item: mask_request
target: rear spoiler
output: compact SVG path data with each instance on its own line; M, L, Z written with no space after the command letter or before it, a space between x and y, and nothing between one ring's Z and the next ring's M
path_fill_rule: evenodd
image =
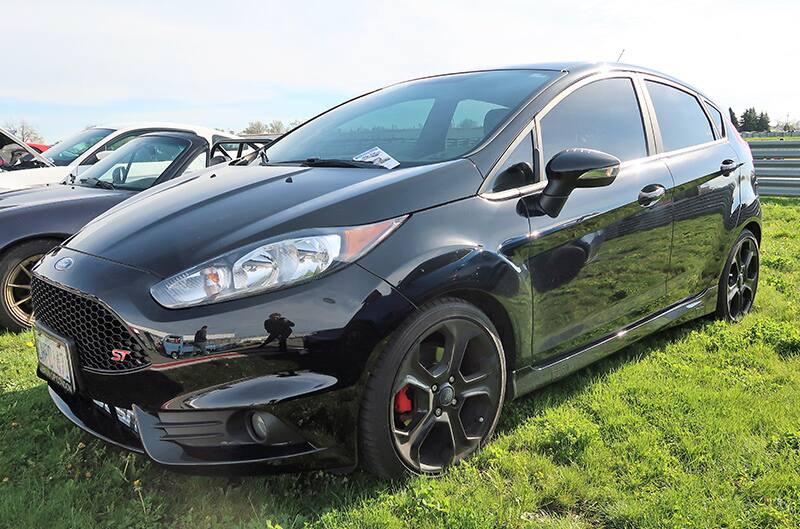
M215 142L212 146L210 153L210 160L213 162L215 158L219 157L219 160L208 165L213 165L239 159L259 151L273 142L272 138L248 138L246 139L226 139Z

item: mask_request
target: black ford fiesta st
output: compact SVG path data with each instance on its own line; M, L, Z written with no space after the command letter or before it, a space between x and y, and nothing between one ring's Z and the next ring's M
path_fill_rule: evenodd
M248 165L225 166L182 177L135 196L96 219L37 264L32 282L40 376L47 380L54 403L73 422L94 435L178 470L240 472L321 468L345 470L359 465L380 475L435 474L477 450L493 432L504 403L570 373L658 329L711 313L735 322L752 308L759 274L760 208L751 155L731 123L707 96L676 80L641 68L612 64L542 64L437 76L402 83L356 98L316 117L270 145Z

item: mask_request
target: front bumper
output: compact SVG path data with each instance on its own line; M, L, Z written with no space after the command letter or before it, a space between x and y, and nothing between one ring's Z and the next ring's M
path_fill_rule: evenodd
M160 279L152 274L62 247L47 255L35 269L37 280L103 306L129 330L146 354L147 365L120 371L97 369L109 364L84 362L84 354L112 354L112 351L85 351L85 339L75 361L76 394L72 395L51 383L51 395L58 408L75 424L94 435L129 450L144 453L155 462L179 470L244 473L319 468L351 468L357 464L356 434L361 395L369 363L394 328L415 308L384 281L354 264L328 277L272 294L190 309L168 310L157 305L149 295L149 287ZM247 430L248 418L255 411L273 418L272 436L259 444ZM139 432L120 424L113 415L98 407L93 401L133 411ZM284 332L275 332L269 318L276 313L294 324ZM202 326L208 327L207 342L201 348L192 342L196 331ZM75 262L68 270L57 271L52 264L68 256ZM68 325L55 330L70 340L83 331L70 332Z
M158 464L179 471L210 474L248 474L313 469L352 468L356 465L351 455L342 447L317 448L305 441L291 429L281 424L283 437L276 443L268 445L253 442L239 426L243 413L238 411L216 412L147 412L134 405L135 426L128 426L116 418L114 408L104 409L96 403L77 396L70 396L53 387L49 387L50 396L57 408L74 424L90 434L120 448L145 455Z

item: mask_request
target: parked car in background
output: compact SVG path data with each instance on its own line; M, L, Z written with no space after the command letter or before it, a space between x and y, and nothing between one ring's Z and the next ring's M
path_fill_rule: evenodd
M28 143L28 146L32 148L38 152L41 153L50 148L50 146L48 145L43 144L39 143Z
M752 309L758 285L761 211L750 150L710 98L680 81L647 69L617 64L556 63L440 75L397 84L338 105L274 141L246 167L223 167L158 187L91 222L34 267L32 289L40 377L47 381L54 404L74 423L104 440L142 453L167 468L245 471L317 468L352 469L358 464L378 475L437 474L476 451L492 435L505 402L565 376L659 329L709 314L736 322ZM174 359L176 336L183 352L193 340L193 355Z
M14 135L10 131L0 128L0 182L2 181L4 173L34 169L52 167L55 165L40 155L40 153Z
M63 182L68 175L77 176L105 156L118 149L134 138L150 132L167 131L182 131L191 132L203 137L209 144L226 139L235 139L236 137L210 128L166 122L142 122L113 124L88 128L66 139L59 142L43 152L41 156L49 162L48 166L38 166L29 170L20 170L13 173L0 173L0 190L18 189L42 184Z
M9 192L0 193L0 314L0 327L15 331L29 326L32 314L30 273L33 266L44 254L73 234L93 218L135 194L182 175L219 163L230 161L230 157L220 156L209 158L210 147L207 139L192 132L157 132L139 136L90 167L71 183L54 184Z

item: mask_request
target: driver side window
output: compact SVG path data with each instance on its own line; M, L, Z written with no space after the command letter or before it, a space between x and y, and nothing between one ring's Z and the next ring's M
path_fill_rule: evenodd
M568 148L588 148L601 151L618 157L622 162L648 156L642 116L631 78L611 78L593 82L576 90L567 96L541 119L541 133L544 165L557 153Z

